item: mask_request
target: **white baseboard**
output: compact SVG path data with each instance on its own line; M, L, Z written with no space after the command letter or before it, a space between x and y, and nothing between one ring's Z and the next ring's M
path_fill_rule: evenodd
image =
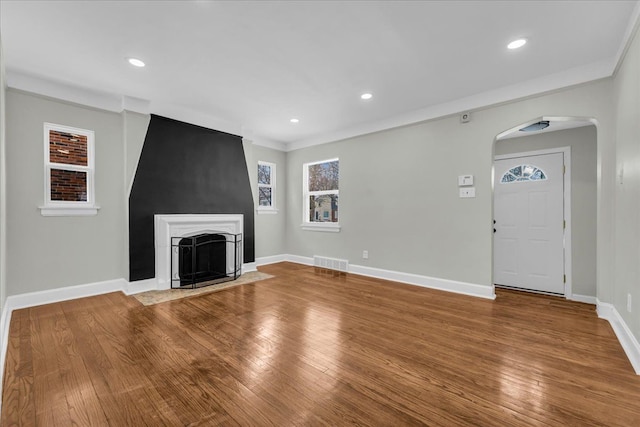
M610 324L637 375L640 375L640 345L622 317L613 305L609 303L604 303L597 300L597 313L600 318L607 320Z
M407 273L350 264L348 268L349 273L410 284L429 288L442 290L477 297L488 299L495 299L495 291L493 286L481 285ZM313 258L289 254L257 258L258 265L264 265L273 263L286 261L313 266L314 262Z
M243 263L241 269L241 274L245 274L244 273L257 271L257 262L252 262L248 263Z
M122 290L126 295L132 295L143 292L159 289L158 282L156 278L151 278L153 279L148 279L129 282L124 279L123 278L124 286Z
M306 257L288 254L285 255L285 260L291 262L312 266L314 265L314 261L312 257Z
M256 262L257 266L259 266L282 262L286 261L286 255L276 255L274 256L269 256L256 258Z
M414 274L381 269L351 264L348 272L356 274L399 282L461 294L488 299L496 299L495 291L493 286L482 285L432 277Z
M572 294L568 299L572 301L580 302L595 305L597 304L597 298L593 296L589 296L576 294Z
M69 300L125 290L128 282L123 279L116 279L105 281L59 288L42 291L20 294L7 297L5 305L12 311L18 309Z

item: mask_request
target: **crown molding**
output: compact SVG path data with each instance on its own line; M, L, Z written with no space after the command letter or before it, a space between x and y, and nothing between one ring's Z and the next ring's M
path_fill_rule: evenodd
M337 131L289 143L271 140L254 134L242 125L218 118L203 112L173 104L98 91L23 73L7 68L7 81L8 87L51 97L109 111L120 112L124 110L147 114L152 113L229 133L246 137L256 145L286 152L422 122L463 112L477 110L500 104L567 88L573 86L611 77L623 56L625 50L621 48L617 57L583 66L570 69L554 74L428 107L385 119L361 124ZM630 38L637 23L637 13L636 18L627 33ZM640 7L636 7L636 11L640 12Z
M170 118L203 127L235 135L242 136L242 126L214 116L205 112L192 109L179 105L163 102L154 101L152 100L150 104L150 109L152 113L161 116Z
M576 67L557 73L474 95L449 102L435 105L379 121L366 123L331 133L294 142L287 144L287 152L316 145L342 140L389 129L418 123L464 112L478 110L492 106L563 89L574 86L598 80L612 76L615 66L615 62L611 59L590 64L586 66Z
M631 14L622 42L615 57L615 68L612 74L616 74L623 61L637 31L640 26L640 0L637 0L634 9Z
M113 112L118 112L122 111L123 101L122 97L115 94L77 86L64 82L51 80L44 77L25 73L14 69L6 68L6 77L7 87L19 90L62 100L73 103Z
M287 151L287 144L283 142L275 141L266 138L258 137L254 137L250 141L255 145L256 145L268 148L279 151Z
M131 96L109 93L95 90L20 72L12 69L6 70L7 78L7 84L9 88L65 101L93 108L119 113L125 110L142 114L154 114L236 135L247 137L253 144L281 151L286 151L286 144L256 135L245 127L213 116L205 113L177 105L158 101L152 101Z

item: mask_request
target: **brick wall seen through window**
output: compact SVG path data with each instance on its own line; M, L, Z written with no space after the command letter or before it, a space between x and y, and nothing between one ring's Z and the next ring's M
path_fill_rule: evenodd
M94 194L94 140L95 136L94 131L49 123L44 123L45 175L45 204L41 209L42 214L46 216L65 215L93 215L97 213Z

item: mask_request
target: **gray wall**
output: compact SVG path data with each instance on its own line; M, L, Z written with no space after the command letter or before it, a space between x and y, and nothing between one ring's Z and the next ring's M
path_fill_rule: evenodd
M151 116L147 114L142 114L124 110L122 114L124 122L124 140L125 148L124 152L125 158L125 198L128 201L130 191L133 181L144 143Z
M640 37L637 33L614 80L614 87L616 122L616 175L622 174L622 181L618 178L615 187L615 278L612 302L638 340L640 340L640 170ZM632 299L632 312L627 311L627 300L629 294Z
M479 194L478 200L458 199L457 175L474 174L482 180L482 171L473 159L482 157L482 144L467 144L473 137L467 131L472 127L457 127L457 118L437 121L396 129L325 145L290 152L288 158L288 172L290 209L287 217L289 237L288 246L291 253L304 256L320 255L347 259L353 264L482 284L482 277L490 275L490 265L486 265L483 251L472 250L479 236L487 231L487 223L482 213L483 200L488 194ZM339 157L340 163L339 221L342 227L341 233L329 233L299 230L302 219L302 163ZM451 137L452 123L456 130L463 132L459 137ZM465 262L455 262L459 254L466 257ZM363 249L369 252L368 260L362 258ZM469 150L464 156L456 155L464 150ZM468 248L461 247L466 239Z
M125 209L123 213L124 225L125 226L122 253L123 272L121 276L129 281L129 198L137 167L144 143L147 130L150 120L150 115L146 114L142 114L125 110L122 112L124 131L124 162L123 201Z
M7 219L10 226L7 231L8 262L7 291L11 295L121 278L124 270L122 252L125 226L124 217L124 164L122 118L119 114L84 107L9 89L7 93L7 184ZM95 131L95 180L96 202L101 208L96 216L80 217L42 217L38 207L44 204L44 157L43 122L51 122Z
M461 124L457 116L449 117L289 152L287 159L287 248L289 253L309 257L315 255L345 258L354 264L490 286L492 282L492 170L495 138L499 134L526 122L548 116L559 116L593 118L598 119L598 166L603 177L598 189L600 195L598 232L605 236L612 232L612 212L608 207L612 202L614 145L613 141L612 80L604 80L473 112L471 123ZM340 233L327 233L302 230L302 166L305 162L334 158L340 158ZM598 249L598 283L603 284L597 295L604 301L609 299L612 269L611 241L604 239ZM462 199L458 197L457 175L470 174L475 175L476 199ZM362 259L362 250L369 250L369 260Z
M264 161L276 164L276 202L277 214L267 214L256 211L255 220L255 252L257 262L261 258L270 256L286 254L285 238L286 234L285 224L287 199L286 194L287 187L286 172L286 161L287 153L253 144L247 140L244 145L249 175L255 207L258 207L257 172L258 161Z
M496 142L494 154L498 155L571 146L571 208L572 216L571 220L572 234L572 293L587 296L596 297L596 222L597 202L596 198L597 176L597 134L596 127L592 125L586 127L502 140Z
M6 224L6 150L6 84L4 60L4 55L0 38L0 309L4 308L4 304L7 296L6 289Z

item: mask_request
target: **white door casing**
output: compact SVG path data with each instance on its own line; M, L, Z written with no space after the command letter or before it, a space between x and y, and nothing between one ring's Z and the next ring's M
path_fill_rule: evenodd
M564 153L553 153L495 160L494 218L496 222L494 227L494 284L557 294L565 294L564 270ZM531 165L543 171L545 179L502 182L502 177L510 170L525 165Z

